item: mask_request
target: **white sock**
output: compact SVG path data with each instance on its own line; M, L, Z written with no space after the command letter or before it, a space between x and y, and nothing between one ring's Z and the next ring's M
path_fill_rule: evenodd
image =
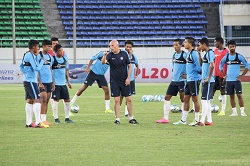
M120 118L116 118L117 121L120 121Z
M192 109L195 111L194 101L193 104Z
M109 110L110 108L110 100L105 100L105 104L106 110Z
M241 114L244 113L244 107L240 107Z
M58 106L59 102L53 101L53 111L54 119L58 119Z
M236 114L237 114L237 110L235 106L234 108L232 108L233 113Z
M46 114L41 114L41 119L42 123L44 121L46 121Z
M70 102L64 102L64 108L65 114L65 118L69 118L70 106Z
M37 125L41 122L41 118L40 114L41 110L41 103L34 103L33 106L33 112L35 116L36 121L35 124Z
M195 112L195 121L199 122L199 116L200 112ZM202 114L203 114L203 113L202 112Z
M123 114L128 115L128 113L127 104L125 107L125 113Z
M184 102L182 102L181 110L183 111L184 109Z
M129 115L129 120L131 120L135 118L132 116L130 117Z
M212 118L211 105L208 100L208 105L207 109L208 107L207 112L207 120L208 122L212 122Z
M53 101L55 100L51 99L50 100L50 101L52 109L53 111Z
M25 109L26 113L26 125L30 125L32 122L32 118L33 108L33 104L26 103Z
M73 105L79 96L77 96L76 93L70 102L71 105Z
M181 120L184 122L186 122L187 114L188 116L188 111L183 110L182 112L182 116Z
M164 108L163 106L164 112L164 117L166 120L170 120L168 119L169 117L170 103L170 101L168 101L164 100Z
M225 112L226 106L226 98L227 100L226 95L222 95L222 104L221 111Z
M202 115L200 121L200 122L204 123L205 119L207 115L208 107L208 101L210 106L210 102L207 100L201 100L202 108Z

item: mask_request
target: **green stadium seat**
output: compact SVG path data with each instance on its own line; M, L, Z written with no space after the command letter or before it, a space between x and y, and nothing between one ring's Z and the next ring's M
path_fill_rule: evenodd
M41 16L36 17L41 20L44 20L44 18L45 17Z
M27 30L33 31L34 29L34 27L27 27Z
M7 21L9 22L5 21L4 24L7 25L11 25L13 23L11 21Z
M36 35L36 34L33 30L32 32L28 32L29 35Z
M41 30L41 27L37 26L35 26L34 29L36 31Z
M47 31L47 27L46 26L42 26L41 29L41 30L46 31Z
M13 34L12 31L8 31L7 33L8 35L12 35Z
M16 16L16 19L22 20L23 18L24 20L23 16Z
M36 16L32 16L29 18L36 20L39 18Z
M3 10L2 9L1 14L8 14L8 11L7 10Z
M0 7L0 9L5 9L6 7L6 6L1 4Z
M36 32L36 36L37 35L43 36L43 33L41 32Z
M26 27L24 26L20 27L19 28L20 31L26 30Z
M23 18L27 20L28 20L32 17L28 16L24 16Z
M17 11L16 9L15 14L22 14L22 12L18 10Z
M43 35L49 35L49 32L45 31L44 33L43 31Z

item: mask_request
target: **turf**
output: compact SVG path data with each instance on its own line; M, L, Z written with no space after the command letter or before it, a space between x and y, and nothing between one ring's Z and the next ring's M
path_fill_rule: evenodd
M19 84L0 85L1 114L0 119L0 165L99 165L203 165L241 165L250 165L250 143L249 139L250 135L250 121L249 117L229 117L231 110L228 97L226 116L218 118L217 114L213 114L214 127L201 127L179 126L172 125L172 122L179 120L182 114L178 113L170 113L170 124L161 125L154 122L163 116L163 102L141 102L142 95L150 94L154 95L159 94L164 94L168 84L137 84L137 93L133 98L134 114L140 125L130 125L126 117L121 117L121 125L113 125L115 119L113 114L104 114L104 92L95 85L86 90L76 103L80 106L80 111L72 119L77 122L74 124L53 124L50 128L46 129L25 128L25 106L23 85ZM249 107L250 91L249 84L244 83L243 88L246 112L250 116ZM60 102L59 118L63 121L64 117L63 106L62 102ZM75 83L70 91L72 97L77 90L81 85ZM171 103L180 105L179 98L174 96ZM48 121L53 122L52 113L51 109L48 110ZM218 99L219 92L216 92L215 103L220 106ZM194 114L189 114L188 118L188 122L192 121ZM111 106L113 107L114 100L111 98ZM124 104L121 109L123 114L124 108Z

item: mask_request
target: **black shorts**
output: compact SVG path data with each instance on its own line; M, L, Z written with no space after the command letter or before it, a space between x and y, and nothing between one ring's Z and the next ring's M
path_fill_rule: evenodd
M213 88L215 83L213 82L211 83L202 83L202 93L201 100L208 100L213 99Z
M225 85L222 85L223 81L223 78L218 77L220 76L215 76L214 80L215 78L215 83L213 89L216 90L225 89Z
M52 99L57 100L63 99L65 100L69 100L70 98L67 86L65 85L55 85L55 89L52 93Z
M186 83L185 90L185 95L196 96L198 96L199 92L199 90L200 80L196 80L198 81L191 81Z
M226 93L227 95L231 95L235 94L236 91L236 94L242 94L242 86L241 81L227 81L226 84Z
M111 96L114 97L122 96L126 97L131 96L131 89L130 85L126 86L123 82L123 85L122 83L112 82L111 80L110 84Z
M25 100L30 99L39 99L40 97L40 93L38 85L38 83L32 82L28 82L24 81L23 84L24 84L25 92Z
M136 94L135 87L135 81L130 81L130 88L132 96L134 94Z
M168 88L166 94L168 95L175 96L179 93L177 92L184 92L185 88L185 83L184 81L178 82L171 81L171 82Z
M52 92L52 83L41 83L43 84L45 89L41 89L40 87L40 92Z
M107 80L106 79L104 75L99 75L95 74L91 69L84 82L84 84L85 84L89 86L91 86L96 80L100 89L102 86L108 86Z

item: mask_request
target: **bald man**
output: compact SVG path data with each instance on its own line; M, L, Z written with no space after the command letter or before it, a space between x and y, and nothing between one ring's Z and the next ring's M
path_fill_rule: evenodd
M109 45L111 52L104 51L102 61L103 65L104 64L108 62L110 66L110 82L111 96L114 97L115 102L115 106L114 107L116 119L114 123L115 124L120 124L120 96L124 96L126 98L127 106L129 114L129 123L132 124L140 124L134 119L133 115L132 106L132 102L130 86L130 78L132 70L132 68L129 57L128 53L119 49L119 44L117 40L112 40Z

